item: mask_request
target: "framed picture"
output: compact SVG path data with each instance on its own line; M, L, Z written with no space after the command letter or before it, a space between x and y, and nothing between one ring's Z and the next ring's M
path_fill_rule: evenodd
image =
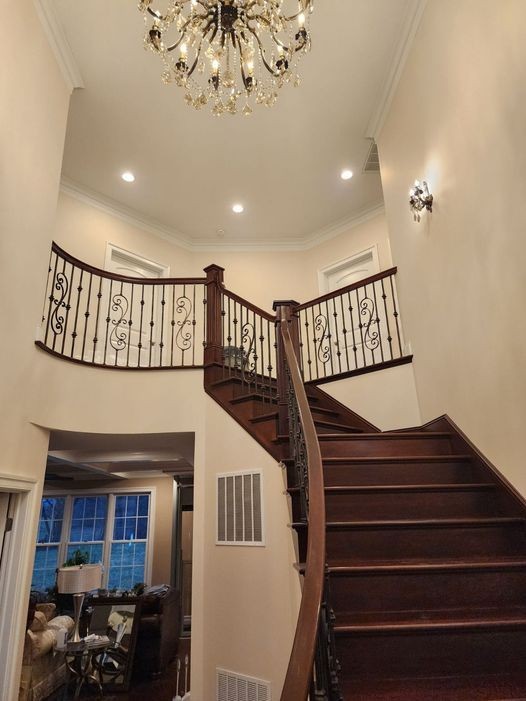
M106 635L110 639L111 645L105 652L98 657L95 664L99 678L105 689L110 690L128 690L132 673L136 641L140 618L141 600L134 597L109 597L102 599L93 599L90 603L92 611L89 629L89 634Z

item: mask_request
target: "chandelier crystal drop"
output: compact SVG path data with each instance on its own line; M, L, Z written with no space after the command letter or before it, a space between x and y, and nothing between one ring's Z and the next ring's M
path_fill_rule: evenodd
M310 49L311 40L308 26L314 0L170 0L164 13L152 8L152 0L139 0L139 10L144 13L146 26L144 46L160 56L164 66L162 77L164 83L174 83L184 89L186 103L198 110L210 104L212 113L217 116L240 113L246 116L251 116L255 105L274 106L280 88L288 82L297 87L301 81L296 69L301 56Z

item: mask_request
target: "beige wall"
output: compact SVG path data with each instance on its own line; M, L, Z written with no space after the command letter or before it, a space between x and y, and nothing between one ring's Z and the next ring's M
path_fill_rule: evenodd
M413 364L406 364L371 373L360 375L349 379L325 384L321 388L336 399L353 410L383 431L418 426L422 423L416 390L413 368Z
M279 698L288 662L298 614L300 593L299 576L292 566L296 559L293 544L288 499L284 494L285 476L280 466L221 408L208 396L205 404L206 438L203 468L207 476L204 514L205 522L204 557L206 564L204 585L206 590L202 611L207 631L204 650L205 664L203 687L194 697L207 701L216 698L215 667L271 681L273 698ZM216 474L252 469L263 470L263 503L265 547L216 546ZM194 597L193 618L196 612Z
M108 242L152 260L170 265L170 276L201 276L205 266L214 263L225 267L225 286L265 309L270 310L275 299L296 299L301 302L319 296L318 270L377 244L381 270L392 266L385 214L379 214L312 248L300 251L190 251L62 192L59 199L54 237L56 242L71 254L98 267L103 267Z
M522 493L526 494L523 448L526 396L524 303L526 299L526 213L522 204L526 187L525 128L526 118L526 6L523 0L429 0L379 141L385 199L394 261L400 267L398 286L407 339L412 341L418 395L424 421L447 412ZM420 224L413 223L408 206L408 190L415 178L428 181L435 198L433 215L424 215Z
M8 15L0 24L0 50L2 57L0 80L0 310L5 336L2 345L0 369L0 444L0 474L4 480L25 480L31 504L36 504L41 493L47 450L48 433L30 424L29 415L33 401L32 389L42 381L33 346L36 327L40 320L45 282L45 262L48 258L57 199L69 95L35 13L31 0L9 3ZM1 603L3 618L10 617L0 638L0 699L11 701L17 697L24 624L31 576L38 511L33 509L23 527L23 536L17 541L16 566L18 577L14 587L17 597Z

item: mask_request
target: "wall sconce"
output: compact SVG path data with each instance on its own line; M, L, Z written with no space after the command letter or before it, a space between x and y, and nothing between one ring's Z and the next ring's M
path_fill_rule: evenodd
M421 182L417 180L409 193L409 205L415 221L419 222L421 218L420 214L424 208L428 211L432 213L433 195L429 193L428 186L425 180Z

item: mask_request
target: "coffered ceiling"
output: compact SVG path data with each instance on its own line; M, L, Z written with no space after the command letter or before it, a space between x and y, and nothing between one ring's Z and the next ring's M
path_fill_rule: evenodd
M40 5L75 83L84 85L72 94L63 167L66 189L149 223L187 247L245 244L303 245L351 223L383 203L379 173L362 173L374 132L408 43L422 0L316 0L311 26L312 50L301 62L302 83L299 88L284 87L277 104L271 109L260 107L251 117L235 116L214 117L206 110L197 112L185 105L181 89L160 83L161 61L142 49L143 22L135 1L121 0L40 0ZM122 181L119 175L129 169L137 178L131 185ZM246 209L240 216L231 212L232 203L241 201ZM343 168L350 168L355 176L346 182L339 178ZM161 9L166 0L154 0Z

